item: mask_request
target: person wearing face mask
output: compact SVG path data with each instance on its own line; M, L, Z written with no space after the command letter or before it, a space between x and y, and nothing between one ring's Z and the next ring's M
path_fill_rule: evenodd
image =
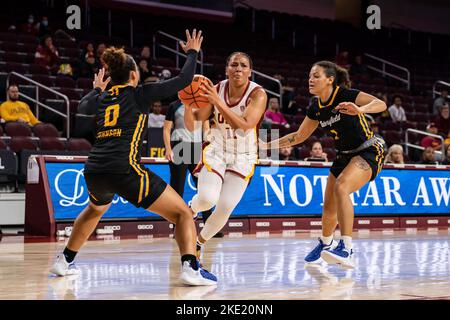
M309 263L319 263L323 260L331 264L338 264L346 268L354 268L352 237L354 210L350 195L361 188L370 181L374 180L381 170L384 157L384 150L381 142L374 134L366 120L365 113L380 113L387 108L385 103L376 97L355 89L350 89L350 79L346 70L329 61L321 61L314 64L309 75L309 92L315 96L307 111L307 115L297 131L281 138L267 143L261 143L260 147L265 149L280 148L296 145L305 141L315 130L319 125L334 137L337 156L331 167L327 182L322 217L322 235L317 246L306 256L305 261ZM341 240L337 243L332 238L338 223L341 234Z
M22 25L22 32L24 32L24 33L36 36L37 35L39 31L39 27L37 23L35 21L33 13L28 16L27 22L26 23Z
M137 65L133 58L123 50L112 47L105 50L102 57L110 78L104 79L106 69L101 69L94 79L94 89L81 100L78 111L84 114L96 115L98 129L95 142L84 167L84 175L89 195L89 204L77 218L67 245L62 254L59 255L50 272L63 277L75 273L73 261L77 253L96 227L102 216L109 208L116 193L135 206L158 214L177 226L175 230L175 236L181 255L182 270L180 279L182 283L190 285L214 285L218 282L216 277L201 267L195 255L195 246L196 230L192 211L174 189L158 176L140 163L140 152L144 138L143 132L146 126L150 103L165 98L186 87L193 79L198 53L203 39L202 32L194 30L192 35L186 30L187 43L180 41L180 45L187 56L186 62L178 76L163 82L139 85L139 73ZM113 85L109 90L105 90L109 82Z
M43 16L40 23L38 24L39 28L38 36L40 37L40 38L44 36L52 33L51 29L49 26L48 16Z

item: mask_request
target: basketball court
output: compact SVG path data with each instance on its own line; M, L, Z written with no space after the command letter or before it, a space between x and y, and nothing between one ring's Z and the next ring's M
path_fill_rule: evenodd
M203 264L219 278L218 287L187 287L178 283L180 261L175 241L169 237L143 236L128 238L106 235L93 237L81 251L76 262L81 274L62 278L51 276L48 271L56 255L61 252L68 238L50 239L36 237L4 236L0 243L0 299L68 299L131 299L209 299L232 300L252 299L273 300L302 299L419 299L450 299L450 229L445 228L379 230L360 230L355 233L355 259L357 267L353 270L342 269L338 266L306 266L303 259L316 244L318 232L302 231L290 231L275 234L264 232L253 234L232 233L220 239L213 238L205 248Z

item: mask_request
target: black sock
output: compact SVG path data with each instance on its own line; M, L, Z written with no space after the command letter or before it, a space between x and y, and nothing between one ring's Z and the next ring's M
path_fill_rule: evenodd
M186 261L188 261L191 266L194 270L198 270L197 260L195 255L190 254L186 254L182 256L181 259L182 264Z
M76 254L77 256L77 252L71 250L66 247L63 252L64 255L67 262L69 263L73 262L73 259L74 261Z

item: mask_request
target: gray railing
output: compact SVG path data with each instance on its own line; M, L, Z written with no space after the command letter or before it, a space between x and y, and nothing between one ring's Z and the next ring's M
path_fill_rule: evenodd
M439 135L433 134L428 132L410 128L408 128L405 133L405 139L406 155L409 155L409 147L421 150L425 150L425 148L419 145L409 143L409 138L408 134L410 133L414 133L425 136L431 136L431 137L439 139L441 142L441 151L437 151L437 149L435 152L441 155L441 159L443 155L444 157L445 155L445 150L444 139Z
M36 94L35 98L29 96L19 92L19 96L26 98L34 103L38 106L36 109L36 118L39 118L39 107L43 107L44 108L53 112L66 119L66 135L68 139L70 136L70 105L69 100L67 96L49 87L35 81L29 78L18 73L13 71L8 74L6 81L6 87L8 88L10 83L10 79L12 75L13 75L34 85L36 90ZM54 94L61 97L65 101L66 107L66 114L63 113L39 101L39 88L45 89Z
M176 68L180 68L180 65L179 58L182 57L186 58L186 54L185 54L180 46L179 41L183 41L183 40L167 33L162 31L157 31L153 36L153 58L156 59L156 46L157 46L176 55ZM157 43L156 38L157 35L160 35L172 40L175 41L175 49L159 43ZM203 74L204 64L203 55L203 51L201 48L199 54L199 60L198 58L197 63L199 63L200 67L200 74Z
M410 86L411 82L410 79L410 71L406 68L386 60L370 54L364 52L364 56L374 60L380 63L381 63L381 69L372 65L370 65L366 62L368 68L381 74L384 76L387 76L402 82L406 84L407 85L407 89L410 90ZM390 72L386 71L386 66L389 66L406 73L406 77L401 77Z
M436 96L436 94L440 94L440 92L436 91L436 85L439 84L443 86L446 86L450 88L450 83L440 80L436 81L433 85L433 89L432 94L433 92L433 98L437 97ZM448 95L447 98L449 97Z
M281 82L277 79L261 72L254 70L252 70L252 81L255 81L255 75L268 79L272 81L276 82L279 88L279 93L277 93L268 89L265 89L267 92L279 98L279 104L281 109L282 103L282 86Z

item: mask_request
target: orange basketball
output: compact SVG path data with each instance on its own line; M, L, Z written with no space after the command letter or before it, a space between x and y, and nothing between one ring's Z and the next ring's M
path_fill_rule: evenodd
M181 101L184 105L188 105L192 107L200 108L209 106L211 105L207 98L200 95L200 94L205 92L200 89L200 85L204 82L208 81L209 83L213 83L208 78L202 75L194 75L193 81L186 87L178 92L178 96Z

